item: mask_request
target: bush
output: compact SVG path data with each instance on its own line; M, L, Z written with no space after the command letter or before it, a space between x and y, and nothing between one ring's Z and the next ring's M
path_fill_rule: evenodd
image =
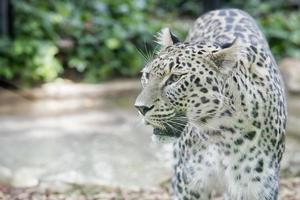
M1 42L1 54L4 56L0 58L0 75L9 80L14 79L30 80L32 82L38 82L42 80L47 81L52 80L58 76L62 69L61 65L55 56L58 52L57 47L52 43L48 41L38 41L30 39L24 38L19 38L15 41L3 40Z
M65 71L72 69L79 73L82 73L85 80L90 81L95 81L117 76L135 76L143 64L143 60L136 50L136 46L141 46L145 41L149 41L154 33L160 29L161 23L152 16L153 5L148 3L144 0L105 0L71 1L67 0L57 1L47 1L33 0L19 1L15 0L13 3L15 10L15 22L14 26L15 34L15 38L11 40L7 38L0 41L0 52L4 55L0 59L0 65L5 67L0 68L0 76L9 79L20 79L26 82L49 81L55 79Z
M229 5L235 7L239 7L249 12L257 20L266 36L270 46L272 52L277 59L280 59L287 56L292 57L300 58L300 14L299 9L300 3L296 1L292 1L278 0L275 1L271 0L252 0L245 2L247 3L236 0L231 0Z
M240 8L250 13L257 21L261 26L262 30L265 34L270 45L271 50L276 58L280 59L286 56L295 57L300 58L300 14L299 10L300 4L298 1L275 0L251 0L247 1L233 0L227 1L220 1L222 8ZM169 12L178 12L183 15L188 15L192 18L197 18L200 14L200 12L204 12L204 1L194 0L187 1L181 0L171 0L163 3L160 1L156 0L160 8Z
M188 1L178 0L172 0L163 2L158 0L90 0L86 1L74 0L48 1L32 0L12 0L15 12L14 17L14 38L0 38L0 78L11 80L19 80L23 83L29 84L50 81L62 76L64 77L73 74L86 81L95 82L118 76L132 77L136 75L143 65L143 60L136 48L145 49L145 41L153 42L152 35L171 22L168 20L171 12L173 21L183 17L197 18L204 9L201 1L195 0ZM238 7L247 11L253 15L261 25L270 43L271 48L277 58L287 56L300 57L300 22L299 5L293 5L283 0L252 0L245 2L231 0L223 3L223 7ZM184 25L180 21L172 25L179 36L183 36ZM151 44L147 49L152 49Z
M272 51L277 58L281 58L286 56L300 58L300 23L299 25L300 19L300 12L292 12L288 13L282 12L276 12L272 14L261 18L260 22L268 39Z

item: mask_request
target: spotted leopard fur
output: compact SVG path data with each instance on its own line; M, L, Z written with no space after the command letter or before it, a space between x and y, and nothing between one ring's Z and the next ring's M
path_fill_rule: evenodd
M172 138L174 145L174 174L172 180L172 198L178 200L209 200L214 192L222 193L225 200L277 200L280 164L284 148L284 139L286 124L286 103L284 89L279 71L266 40L253 18L244 12L236 9L226 9L213 11L199 17L191 29L185 42L180 42L168 29L164 29L158 38L161 48L153 60L144 67L142 79L143 90L136 99L135 105L143 116L145 123L153 126L156 139L163 141Z

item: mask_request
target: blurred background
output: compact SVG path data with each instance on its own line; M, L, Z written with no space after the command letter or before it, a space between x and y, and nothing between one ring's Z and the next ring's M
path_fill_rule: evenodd
M248 12L257 20L268 40L272 51L284 76L288 95L288 107L289 115L286 152L282 163L280 200L300 200L300 163L300 0L251 0L247 1L229 0L66 0L57 1L45 0L0 0L0 187L0 199L68 199L72 200L99 199L129 199L169 199L168 185L171 172L171 146L154 144L151 140L151 128L144 126L133 106L134 100L140 90L139 73L145 61L143 56L150 56L156 47L153 36L162 28L168 26L183 40L194 20L207 11L219 8L239 8Z

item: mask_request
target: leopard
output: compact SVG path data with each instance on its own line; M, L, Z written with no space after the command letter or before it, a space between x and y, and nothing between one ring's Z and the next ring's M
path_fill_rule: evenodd
M143 66L141 80L142 90L138 95L134 104L146 125L150 125L153 129L153 137L155 141L173 143L173 173L170 184L171 190L171 199L176 200L210 200L215 194L226 200L278 200L280 165L285 147L285 135L287 116L286 93L280 71L266 39L255 19L246 12L235 8L229 8L210 11L200 16L189 29L186 39L182 41L168 28L164 28L155 36L159 47L151 60Z

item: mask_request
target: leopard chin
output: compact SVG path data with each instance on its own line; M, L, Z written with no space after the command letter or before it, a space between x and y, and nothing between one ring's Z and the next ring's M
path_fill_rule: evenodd
M166 129L164 130L163 130L159 128L154 128L153 130L153 134L157 136L173 137L179 137L179 135L177 131L176 132L171 130Z
M177 113L174 117L174 118L169 119L162 122L162 126L160 127L155 127L154 125L153 134L153 135L157 136L162 137L179 138L184 130L187 124L187 119L184 113ZM181 121L176 121L176 119L179 120ZM161 128L162 127L164 128Z
M187 124L182 124L184 125L177 126L179 125L171 127L170 125L165 125L165 129L161 129L161 128L154 127L153 131L153 135L154 135L162 137L168 137L179 138L182 132L183 132L186 125Z
M157 135L153 134L151 138L152 139L152 143L153 142L156 144L167 144L174 143L178 138L173 136L159 135Z

